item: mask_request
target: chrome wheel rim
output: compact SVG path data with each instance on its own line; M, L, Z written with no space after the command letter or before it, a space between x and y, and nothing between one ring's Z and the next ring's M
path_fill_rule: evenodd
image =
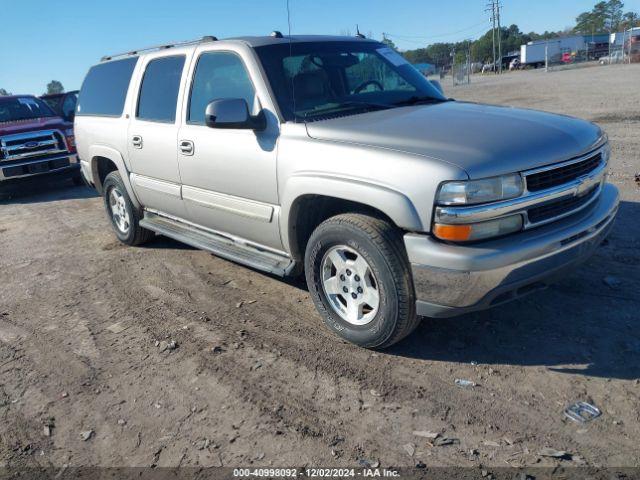
M323 290L332 308L342 319L351 324L360 326L370 323L378 312L380 301L379 284L370 266L361 254L346 245L333 246L324 256L321 265L321 277Z
M126 234L128 233L130 226L130 217L126 208L125 199L122 193L115 187L111 189L109 196L109 202L112 220L114 224L121 233Z

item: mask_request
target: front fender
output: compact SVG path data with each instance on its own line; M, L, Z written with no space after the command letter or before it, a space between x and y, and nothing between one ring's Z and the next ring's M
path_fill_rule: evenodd
M99 158L105 158L111 161L117 168L121 176L129 197L136 208L141 208L141 205L132 187L130 180L129 173L122 155L117 149L103 145L93 145L88 148L92 181L99 193L102 193L102 184L99 177L98 166L98 162Z
M291 252L291 245L293 230L291 223L291 210L297 199L307 195L316 195L335 198L367 205L380 211L386 215L399 227L411 231L424 231L423 226L417 211L410 199L402 193L385 186L354 178L347 178L319 172L301 172L294 175L287 180L281 199L280 231L283 232L282 239L285 251Z

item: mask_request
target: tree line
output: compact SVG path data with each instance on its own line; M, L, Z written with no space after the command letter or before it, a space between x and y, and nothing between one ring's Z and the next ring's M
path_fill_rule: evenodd
M535 32L523 33L516 24L506 27L502 27L499 31L503 54L520 50L520 46L531 41L543 40L576 34L596 34L622 31L640 25L638 13L633 11L624 12L624 3L620 0L611 0L598 2L591 11L580 13L576 18L576 25L561 31L546 31L540 34ZM457 42L444 42L436 43L420 48L401 52L410 63L430 63L440 66L450 64L452 52L455 56L456 63L464 62L469 51L472 62L491 62L493 58L493 30L489 30L477 40L468 40ZM395 48L391 39L385 38L384 42Z
M57 94L64 93L65 90L61 82L57 80L53 80L47 84L46 90L45 94ZM8 96L12 95L12 93L3 88L0 88L0 96Z

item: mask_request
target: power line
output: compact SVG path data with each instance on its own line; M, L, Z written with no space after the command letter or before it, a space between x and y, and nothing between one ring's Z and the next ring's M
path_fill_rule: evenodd
M405 40L413 39L428 40L434 38L444 37L453 35L464 32L477 27L481 25L486 25L487 21L486 19L481 22L462 29L453 32L435 35L428 36L412 35L401 35L389 33L386 33L387 36Z

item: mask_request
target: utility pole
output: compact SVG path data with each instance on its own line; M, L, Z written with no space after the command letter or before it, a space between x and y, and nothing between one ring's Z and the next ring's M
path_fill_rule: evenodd
M495 73L496 61L496 21L495 0L491 0L486 6L485 12L491 12L492 27L492 32L493 54L493 66L492 71L493 69Z
M492 30L493 52L493 60L494 72L496 68L498 68L499 73L502 73L502 62L501 39L500 9L502 8L500 0L491 0L486 6L485 12L491 12ZM497 41L498 57L496 57L496 33L497 35Z
M497 25L498 31L497 29L498 41L498 49L499 69L499 73L502 74L502 61L501 38L501 32L500 13L501 5L499 0L495 0L495 6L497 21Z

